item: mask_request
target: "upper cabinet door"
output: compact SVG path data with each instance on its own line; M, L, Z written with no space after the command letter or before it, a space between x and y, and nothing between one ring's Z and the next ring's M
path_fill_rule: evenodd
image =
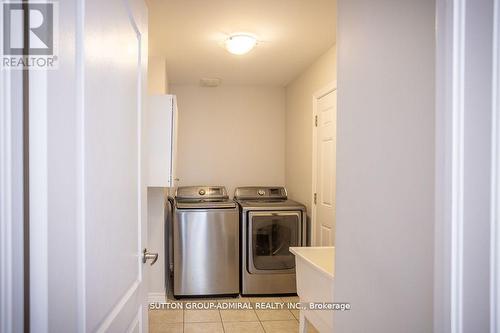
M174 180L176 141L176 131L175 131L177 119L177 109L175 96L171 95L151 95L149 99L148 113L146 119L147 124L146 128L147 146L147 186L152 187L174 187Z
M172 160L171 165L171 187L176 187L179 180L178 176L177 161L177 144L178 122L178 117L177 100L175 95L173 95L173 124L171 134L172 142L172 148L173 150L171 156Z

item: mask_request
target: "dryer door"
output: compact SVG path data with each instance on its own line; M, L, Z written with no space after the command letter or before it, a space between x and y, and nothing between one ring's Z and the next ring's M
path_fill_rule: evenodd
M265 212L249 212L248 237L248 271L253 274L271 274L295 272L295 256L289 252L289 247L296 246L301 246L301 211L267 211Z

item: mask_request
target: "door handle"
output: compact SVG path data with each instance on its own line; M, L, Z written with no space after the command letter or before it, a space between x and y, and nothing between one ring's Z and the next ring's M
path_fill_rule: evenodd
M149 260L152 260L150 264L151 266L156 263L156 262L158 258L158 253L151 253L145 248L144 247L143 254L142 262L145 263Z

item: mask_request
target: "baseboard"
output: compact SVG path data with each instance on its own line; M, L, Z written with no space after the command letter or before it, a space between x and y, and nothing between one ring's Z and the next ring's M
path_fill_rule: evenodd
M165 293L157 292L151 292L153 293L148 293L148 303L165 303L166 301L166 297Z

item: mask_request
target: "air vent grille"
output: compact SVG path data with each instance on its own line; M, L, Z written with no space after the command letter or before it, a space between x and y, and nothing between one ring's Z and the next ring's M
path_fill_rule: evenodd
M221 81L221 79L219 78L203 78L201 79L200 80L200 86L205 87L217 87L220 85Z

